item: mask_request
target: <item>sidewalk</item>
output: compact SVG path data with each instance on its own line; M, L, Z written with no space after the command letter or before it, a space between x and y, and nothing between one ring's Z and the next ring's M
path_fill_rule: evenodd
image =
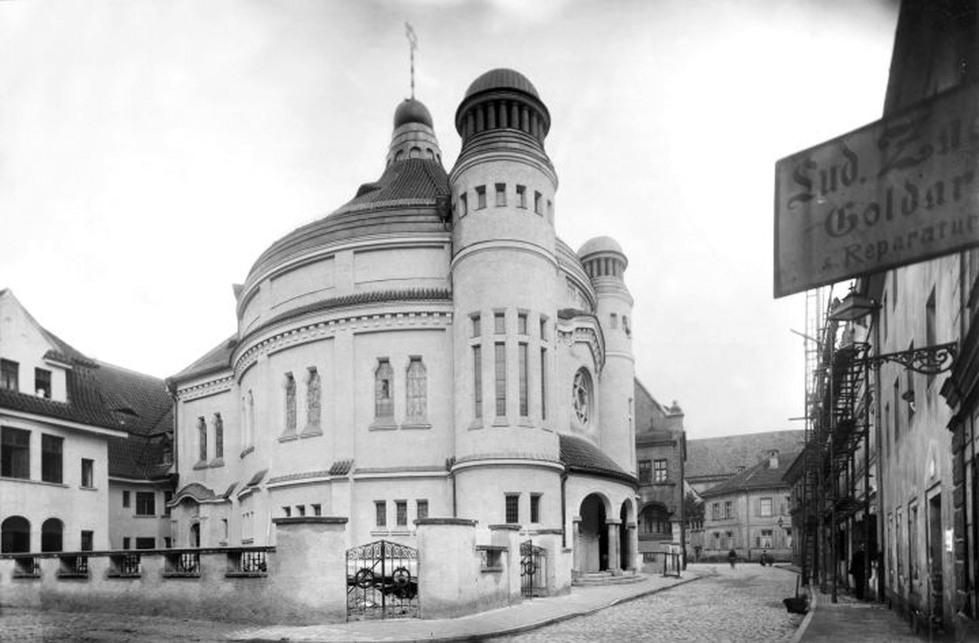
M325 625L303 626L270 626L250 627L236 631L227 638L231 640L262 641L373 641L396 642L421 641L459 641L480 640L490 637L511 635L559 621L593 612L701 578L699 573L684 570L682 579L663 577L657 574L646 576L642 581L619 585L574 587L569 595L528 600L516 605L453 619L427 620L412 619L380 621L364 621Z
M814 588L809 612L791 643L825 643L843 641L859 641L863 643L921 642L929 640L926 633L923 637L913 635L908 624L899 613L890 609L884 604L859 601L848 595L842 593L838 594L838 602L832 604L830 594L821 594L818 588Z

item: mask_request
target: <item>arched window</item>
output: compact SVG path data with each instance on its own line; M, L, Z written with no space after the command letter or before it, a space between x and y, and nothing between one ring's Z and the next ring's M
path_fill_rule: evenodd
M421 148L416 146L410 148L409 154L409 158L413 159L420 158L422 153Z
M41 535L41 552L56 552L63 551L63 525L62 521L56 518L50 518L42 524Z
M206 422L204 417L199 417L197 425L199 445L199 459L202 463L207 460L207 431Z
M585 368L582 368L575 374L573 382L572 400L576 418L582 426L587 426L592 418L593 400L593 393L591 376Z
M284 386L285 390L285 433L290 434L295 432L297 424L296 393L296 384L294 376L291 372L286 372Z
M321 410L321 388L320 377L316 367L308 367L307 390L307 422L306 431L318 431L320 428Z
M215 458L219 459L223 458L223 442L224 438L223 431L223 420L220 413L215 413L213 421L214 425L215 441Z
M11 516L4 520L0 528L0 553L24 553L30 551L30 534L31 526L28 520L20 516Z
M191 525L189 535L189 546L192 547L197 548L201 546L200 531L200 523L196 522Z
M640 515L639 528L640 532L640 536L661 536L666 537L670 536L672 532L669 520L669 514L663 506L654 504L644 507Z
M379 358L377 367L375 371L375 419L393 420L394 411L393 404L393 371L389 362L388 358Z
M427 417L427 375L425 367L420 356L411 356L406 374L406 388L407 398L406 413L408 421L419 422L425 422Z
M247 406L246 429L247 435L246 446L252 446L254 441L254 398L253 393L250 389L247 394Z

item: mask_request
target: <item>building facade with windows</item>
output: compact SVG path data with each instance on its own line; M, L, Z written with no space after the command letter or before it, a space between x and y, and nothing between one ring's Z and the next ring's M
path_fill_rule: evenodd
M637 473L639 484L639 503L638 524L640 552L663 552L669 543L682 547L686 545L684 507L684 468L686 456L686 438L683 426L684 411L674 402L671 406L661 405L637 380L635 390L637 424L636 443Z
M172 406L163 381L90 359L39 325L8 289L0 290L0 498L0 530L3 553L122 549L126 536L152 538L154 547L164 547L169 524L157 515L141 516L118 505L125 488L136 487L162 499L172 487L165 453L172 434Z
M773 449L760 461L736 475L702 493L705 508L703 531L702 557L709 559L726 559L730 550L734 550L740 560L756 561L764 551L777 560L791 560L793 544L793 531L790 512L790 486L782 478L798 454L782 454Z
M635 569L637 554L634 367L631 347L632 299L622 276L629 262L617 243L606 237L590 240L577 253L558 238L555 230L557 175L544 147L551 116L534 86L520 73L498 68L479 77L467 90L454 119L463 146L452 170L446 173L428 109L416 99L405 100L395 111L393 132L380 179L361 185L346 205L274 242L255 262L242 285L235 285L237 328L233 335L167 382L175 400L180 485L169 504L176 545L265 544L274 540L273 517L348 516L346 535L350 547L383 538L413 544L416 519L430 517L475 519L480 538L489 538L489 525L517 524L524 534L559 534L563 548L573 550L574 572Z

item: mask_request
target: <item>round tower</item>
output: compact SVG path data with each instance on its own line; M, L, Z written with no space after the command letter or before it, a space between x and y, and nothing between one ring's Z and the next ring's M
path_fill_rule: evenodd
M632 348L632 309L634 301L624 281L623 275L628 265L628 260L618 243L609 237L602 236L587 241L577 253L596 293L596 311L605 339L606 357L598 388L600 398L601 420L600 447L625 470L635 475L634 376L634 358Z
M560 525L558 440L549 425L556 396L552 393L556 360L554 346L558 286L554 223L554 197L559 181L544 148L551 117L533 85L519 72L498 68L482 75L470 85L456 113L455 124L463 142L459 157L450 175L453 234L452 272L456 361L456 478L460 496L468 497L470 507L487 509L460 515L482 521L530 523L531 515L552 526ZM503 512L507 484L514 490L537 490L520 494L509 518ZM556 500L533 510L530 495Z

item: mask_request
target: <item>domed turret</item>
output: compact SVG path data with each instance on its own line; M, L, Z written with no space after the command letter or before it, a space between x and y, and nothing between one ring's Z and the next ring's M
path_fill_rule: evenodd
M482 133L495 130L511 130L525 133L542 147L550 126L550 115L532 83L523 75L513 69L495 69L483 74L470 85L456 113L456 129L463 139L463 155L471 139Z
M441 163L441 152L433 128L433 120L428 108L420 101L410 97L399 104L395 112L393 122L394 128L387 158L387 164L411 158L419 158L433 160Z
M628 260L621 247L615 240L607 236L591 238L578 250L578 256L588 276L593 280L598 277L616 277L621 280L624 272L628 265Z

